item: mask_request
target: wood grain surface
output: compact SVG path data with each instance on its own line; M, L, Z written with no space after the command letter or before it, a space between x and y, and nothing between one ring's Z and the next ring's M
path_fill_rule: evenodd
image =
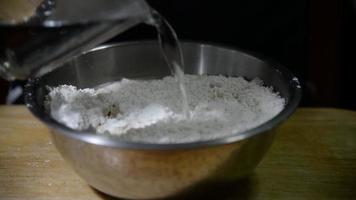
M317 109L303 108L298 110L290 119L279 128L274 144L253 175L238 182L216 188L218 192L214 191L198 191L194 199L254 199L356 199L356 112L334 109ZM1 106L0 111L0 199L13 200L35 199L40 200L55 200L59 199L74 200L96 200L113 198L97 192L87 185L63 160L51 142L47 128L36 119L22 106ZM189 197L180 197L186 199Z

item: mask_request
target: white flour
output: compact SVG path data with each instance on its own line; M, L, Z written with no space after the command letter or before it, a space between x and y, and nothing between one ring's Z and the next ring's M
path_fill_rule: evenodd
M64 85L50 89L47 105L53 118L71 128L79 130L93 129L100 134L108 133L130 141L138 141L150 143L177 143L206 140L230 135L250 129L263 123L275 116L283 109L285 102L279 95L273 92L271 88L264 87L259 79L248 81L240 77L236 78L229 78L222 76L207 76L185 75L184 79L189 103L191 117L186 119L182 113L180 92L174 77L166 77L160 80L148 81L124 80L107 85L98 89L78 89L73 86Z

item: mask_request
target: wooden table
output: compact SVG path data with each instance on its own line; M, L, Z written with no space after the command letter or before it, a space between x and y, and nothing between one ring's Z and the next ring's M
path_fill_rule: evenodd
M280 127L275 141L272 147L253 175L239 184L228 187L220 188L221 192L212 194L206 191L209 199L328 199L356 199L356 112L334 109L315 109L303 108L298 110L285 124ZM46 127L37 120L22 106L1 106L0 111L0 199L13 200L33 199L38 200L95 200L112 198L94 191L82 180L73 171L63 160L51 142Z

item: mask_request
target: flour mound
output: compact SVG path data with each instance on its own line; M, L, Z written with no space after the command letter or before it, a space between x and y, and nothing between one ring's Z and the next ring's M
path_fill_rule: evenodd
M99 134L109 134L114 135L125 140L148 143L178 143L200 141L223 137L242 132L262 124L275 116L284 108L285 100L275 93L272 88L263 86L263 82L258 79L248 81L241 77L185 75L184 79L190 111L190 118L185 117L182 112L182 100L177 82L174 77L169 76L162 79L146 81L124 79L119 82L115 82L96 89L79 89L74 86L66 85L50 88L47 101L48 109L52 117L59 122L73 129L80 130L94 130Z

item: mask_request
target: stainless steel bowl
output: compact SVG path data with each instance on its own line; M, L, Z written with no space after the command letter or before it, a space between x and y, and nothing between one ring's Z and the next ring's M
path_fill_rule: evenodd
M134 42L102 46L97 48L78 57L46 75L38 78L31 79L26 89L26 102L29 109L36 117L48 126L51 131L55 145L66 160L72 165L76 172L92 186L100 191L118 197L133 199L150 199L167 197L180 194L194 189L206 184L216 184L235 180L245 176L252 172L267 151L274 137L274 128L289 117L295 111L301 96L301 90L298 80L286 69L278 64L267 61L242 51L205 44L187 42L182 44L185 61L185 71L189 74L220 74L228 76L243 76L249 79L260 77L266 85L274 87L287 101L284 110L275 117L264 124L244 132L208 141L177 144L148 144L123 141L114 137L100 135L90 132L82 132L70 129L53 120L44 108L44 100L47 93L46 86L56 86L60 84L71 84L82 88L93 87L105 83L119 80L124 77L129 78L157 78L169 75L169 70L161 54L157 42Z

